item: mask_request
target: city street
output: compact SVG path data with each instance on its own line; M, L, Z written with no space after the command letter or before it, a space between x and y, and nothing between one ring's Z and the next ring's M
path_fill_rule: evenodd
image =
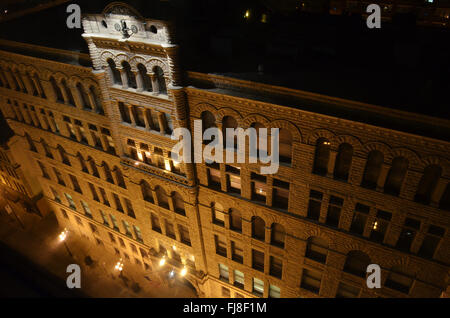
M58 225L53 213L42 219L39 216L21 211L16 207L14 213L8 214L5 208L7 202L3 194L0 197L0 246L2 250L0 261L0 278L8 294L2 296L11 297L56 297L105 297L174 298L191 298L196 297L195 291L183 284L176 278L171 281L167 278L167 269L148 271L144 271L141 267L126 261L121 275L113 269L118 260L114 255L107 255L104 248L97 253L95 243L86 241L74 235L69 236L66 241L68 249L59 241L58 237L62 230ZM81 268L81 288L80 293L71 291L66 287L65 282L70 273L66 273L68 264L78 264ZM85 259L88 255L93 259L93 264L86 265ZM3 289L0 293L6 293ZM68 254L73 254L73 258ZM97 255L101 255L101 259Z

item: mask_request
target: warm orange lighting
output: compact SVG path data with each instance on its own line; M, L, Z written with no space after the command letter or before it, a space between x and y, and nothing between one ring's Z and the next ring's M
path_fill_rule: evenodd
M187 268L185 267L181 270L180 274L181 276L185 276L187 273Z
M164 266L165 262L166 264L166 260L164 256L160 261L159 263L159 267L160 265L161 267Z
M117 263L115 267L115 270L117 270L121 272L123 269L124 264L123 263L121 258Z
M67 237L68 231L67 229L64 229L64 231L60 233L59 238L59 239L62 243L63 240L64 242Z

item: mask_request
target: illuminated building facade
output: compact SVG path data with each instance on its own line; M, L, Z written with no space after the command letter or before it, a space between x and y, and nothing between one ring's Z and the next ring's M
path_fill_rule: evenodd
M16 156L18 161L29 163L28 174L35 176L60 225L89 239L111 253L142 265L143 271L155 268L163 257L177 269L188 268L186 277L202 297L439 297L448 285L449 261L450 189L449 142L438 138L430 129L430 123L448 132L448 123L444 120L384 109L377 106L222 76L182 71L173 27L168 22L145 19L130 6L114 3L101 14L86 16L83 20L84 38L88 44L90 55L3 41L0 56L1 109L24 149ZM176 142L170 136L178 126L194 130L194 120L201 120L204 128L280 128L280 169L276 175L261 175L256 164L176 164L169 153ZM382 271L382 289L366 288L365 271L368 264L380 264ZM15 53L18 47L34 52L33 56ZM422 127L420 135L414 131L415 125ZM44 52L47 58L35 57Z

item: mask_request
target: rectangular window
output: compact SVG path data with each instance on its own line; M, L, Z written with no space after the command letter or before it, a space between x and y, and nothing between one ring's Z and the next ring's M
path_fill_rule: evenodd
M97 228L94 224L90 223L89 222L89 226L93 234L94 233L98 233L98 229Z
M189 232L188 228L182 225L178 225L178 227L180 235L180 239L182 243L187 245L190 246L191 246L191 244Z
M122 221L125 231L125 233L128 237L132 238L131 228L127 221L123 220Z
M264 282L261 280L257 278L253 278L253 294L258 295L256 296L262 297L264 294Z
M252 185L252 200L260 202L265 204L266 203L267 191L267 186L266 181L267 183L267 178L264 176L255 173L251 173Z
M238 270L234 270L234 286L238 287L242 289L244 289L244 273Z
M143 242L142 234L139 227L135 225L133 226L137 242L138 241Z
M45 166L44 165L42 162L38 161L37 160L38 166L39 166L43 177L50 180L50 178Z
M215 163L214 168L209 168L208 171L208 186L215 189L220 189L221 187L221 174L220 169L218 164L216 164Z
M86 216L90 218L92 218L92 214L88 205L85 201L81 200L81 203Z
M82 192L80 186L76 177L70 174L69 175L69 179L70 177L73 187L74 191L78 192L78 193L82 194Z
M115 245L116 241L114 235L112 233L108 232L111 243L114 243Z
M64 218L69 219L67 212L63 209L61 209L62 214Z
M55 174L57 178L58 184L63 185L61 186L66 186L65 182L64 181L61 173L55 168L53 168Z
M234 175L230 174L227 174L227 179L228 191L232 193L241 194L241 177L239 176Z
M120 244L122 248L125 248L125 244L122 238L120 237L118 237L119 241Z
M276 277L280 279L282 279L282 260L278 258L271 256L270 257L270 275Z
M445 233L445 229L434 225L430 225L427 233L418 252L418 255L422 257L431 259L433 256L441 240Z
M326 225L327 224L334 227L338 227L340 218L341 211L343 204L343 199L338 197L332 196L330 196L326 221Z
M233 241L231 241L232 256L232 260L233 260L239 263L243 264L243 249L241 245Z
M319 220L322 201L323 197L323 193L314 190L310 190L309 201L308 211L307 214L307 218L318 221Z
M103 224L109 227L109 223L106 215L102 210L99 210L103 220Z
M383 242L388 229L389 223L392 217L392 214L388 212L380 210L378 210L377 213L376 217L372 225L371 226L371 232L369 238L370 240L378 243L382 243Z
M301 288L308 290L316 294L319 294L322 275L322 273L321 272L304 269L301 284Z
M117 220L114 215L110 215L111 220L113 225L113 229L119 232L120 231L119 229Z
M74 210L76 210L76 207L72 197L70 194L64 193L67 200L70 208Z
M155 214L151 213L151 218L152 230L158 232L158 233L162 233L160 225L159 219Z
M359 288L340 282L339 284L336 296L336 298L356 298L359 296L360 290Z
M100 201L94 185L93 184L88 182L88 185L90 189L93 199L94 200L98 202Z
M228 266L227 266L223 264L219 264L219 278L224 281L228 283L229 281L229 273Z
M82 221L80 217L79 219L79 217L75 215L75 218L78 224L78 225L83 226L83 222Z
M221 210L220 211L216 205L212 207L213 219L213 223L218 225L223 226L225 225L225 215Z
M113 192L113 197L116 205L116 209L121 212L123 213L124 212L122 204L118 195L114 193Z
M176 239L175 231L174 230L174 225L168 221L166 219L165 223L166 229L166 236L167 236L173 239Z
M253 268L259 271L264 272L264 253L256 250L252 250L252 268Z
M397 242L396 247L397 248L403 251L404 251L408 252L417 233L417 232L420 228L420 221L410 218L406 218L405 221L404 226L400 234L400 236Z
M216 254L226 257L227 257L227 246L226 241L224 238L217 235L214 235L216 251Z
M135 215L134 210L132 204L130 200L126 198L124 198L125 204L127 209L127 213L129 217L135 218Z
M100 187L99 186L99 190L103 201L103 204L109 207L110 205L107 195L104 189Z
M52 187L50 187L50 189L54 197L54 200L59 203L61 203L61 199L59 193Z
M286 210L288 209L289 201L289 194L290 184L287 182L282 181L277 179L273 179L273 199L272 206L281 209Z
M280 298L281 294L281 291L279 287L272 285L270 285L269 290L269 298Z
M363 235L364 229L367 221L367 217L369 213L370 209L370 207L366 205L358 203L357 203L355 207L355 209L350 229L350 232L355 233L353 234Z

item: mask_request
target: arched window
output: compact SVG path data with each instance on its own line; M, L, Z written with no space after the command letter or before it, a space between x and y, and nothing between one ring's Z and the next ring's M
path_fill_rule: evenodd
M68 99L67 101L69 104L70 105L75 106L75 103L71 89L68 86L65 80L66 79L62 79L61 83Z
M285 242L285 237L286 235L284 227L280 224L276 223L273 223L271 229L271 244L279 247L284 248Z
M117 68L115 63L112 59L108 59L107 61L108 65L108 72L113 84L122 85L122 82L120 72Z
M89 173L89 170L88 170L84 159L82 155L78 151L77 156L77 157L79 161L82 171L86 173Z
M56 97L56 101L59 102L64 103L63 95L62 94L61 90L56 81L53 77L50 77L50 82L51 84Z
M114 169L114 173L115 173L118 186L119 186L126 189L126 187L123 175L121 171L118 167L115 166Z
M405 271L399 266L393 266L390 271L389 275L386 279L384 286L401 292L407 294L409 294L409 292L414 280L413 276Z
M164 72L161 67L157 66L156 65L153 69L153 71L156 77L157 83L158 81L159 90L159 94L167 94L167 90L166 83L164 75Z
M397 196L399 195L401 187L405 178L409 163L408 160L403 157L397 157L392 160L392 165L388 173L384 187L384 191L385 193Z
M138 64L137 67L142 80L143 87L142 87L144 91L152 92L152 85L151 80L148 74L146 67L142 64Z
M359 251L350 251L347 255L346 261L344 267L344 271L361 277L365 277L367 268L368 265L372 263L369 257L366 253Z
M317 140L314 160L313 169L313 173L321 175L326 175L328 170L328 164L330 156L330 142L325 138L320 138Z
M111 171L107 163L106 162L102 162L102 164L105 176L107 181L110 183L114 184L114 182Z
M36 146L35 145L32 139L28 134L27 132L25 135L25 139L26 138L28 144L28 148L30 151L37 152Z
M215 118L213 114L209 111L205 111L201 113L202 127L202 133L204 133L207 129L212 127L216 127Z
M266 151L268 155L268 149L270 149L269 142L268 143L269 136L265 139L262 138L260 129L264 129L266 128L263 124L256 122L251 124L252 125L250 126L256 130L257 142L256 146L258 157L260 157L260 153L259 155L260 150L262 151ZM261 142L263 146L261 148Z
M425 168L421 179L419 183L415 197L415 201L425 204L429 204L432 196L435 190L441 176L442 172L442 168L437 165L430 165Z
M143 197L144 200L151 203L154 203L153 194L150 186L146 181L142 180L141 183L141 190Z
M280 159L279 159L281 163L289 164L290 166L292 159L292 136L289 130L283 128L279 130L279 151Z
M91 157L88 157L88 161L91 168L92 172L95 177L99 178L99 174L96 163L95 162Z
M439 208L445 210L449 210L450 212L450 183L447 183L446 187L443 194L442 195L439 204Z
M53 159L53 155L48 145L43 138L42 140L41 138L41 143L44 149L45 155L49 158Z
M92 105L93 109L97 111L98 113L103 114L104 114L104 111L98 88L91 85L89 89L91 96L92 94L92 99L94 103L94 105Z
M168 197L165 191L162 187L158 186L155 189L156 196L158 201L158 205L166 209L169 209Z
M312 236L314 237L309 237L307 241L306 252L305 257L309 258L321 263L325 264L326 262L329 246L328 242L324 239L320 237L318 237Z
M61 161L65 164L70 166L71 165L68 157L66 152L62 146L60 145L58 145L57 148L61 158Z
M84 109L89 109L90 107L89 98L82 84L81 83L77 83L76 87L78 91L80 98L80 100Z
M350 169L352 160L353 152L353 148L350 144L346 143L344 143L339 146L334 170L334 177L335 179L347 181L348 179Z
M252 225L252 237L262 241L266 240L265 239L265 223L263 219L257 216L253 216L251 221Z
M226 130L227 128L231 128L236 129L238 126L237 122L233 117L229 116L225 116L222 121L222 128L223 140L223 144L224 148L227 148L227 137ZM234 136L234 147L236 150L237 146L237 136Z
M124 61L123 63L122 61L122 66L127 78L127 83L129 88L133 88L135 89L137 88L135 76L132 71L131 68L130 64L128 62Z
M183 199L181 195L177 192L173 192L172 196L173 204L175 212L180 214L185 215L185 204Z
M230 228L233 230L238 232L242 232L242 218L241 214L238 210L232 209L231 208L230 215Z
M361 186L370 189L376 189L378 180L384 160L383 153L377 150L372 150L368 155Z

